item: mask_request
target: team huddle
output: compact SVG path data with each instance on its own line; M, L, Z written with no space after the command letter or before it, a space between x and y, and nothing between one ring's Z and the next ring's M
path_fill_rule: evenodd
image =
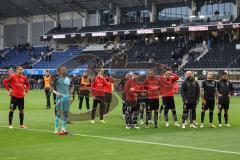
M233 93L233 85L228 79L227 72L223 72L221 78L218 82L213 79L213 73L208 71L206 80L202 82L201 88L195 78L193 72L187 70L185 79L182 83L180 92L182 97L183 106L182 119L182 125L179 125L174 98L174 87L179 79L177 75L170 70L161 75L155 75L154 70L149 70L147 76L141 79L138 73L127 74L121 81L120 83L122 90L122 103L123 101L122 113L125 121L126 129L134 128L138 129L140 128L138 124L145 124L146 128L149 128L149 124L153 123L155 128L158 128L158 124L159 118L163 112L166 123L166 127L170 126L168 114L170 109L171 111L175 126L185 128L189 120L190 128L197 128L197 124L196 120L197 114L196 109L201 97L202 101L201 121L200 128L204 127L205 112L209 109L209 127L215 128L216 127L213 123L214 111L215 106L218 105L218 117L219 127L222 127L222 111L224 111L225 126L229 127L228 118L228 113L230 101L230 97ZM105 124L104 115L108 115L112 98L112 93L114 89L115 80L108 74L104 75L104 71L100 69L94 78L90 78L85 72L81 78L74 76L72 78L68 77L66 67L60 67L57 72L57 76L53 78L47 70L45 74L43 88L44 86L47 102L46 109L51 108L50 96L53 92L55 108L55 128L54 132L60 134L70 134L67 130L68 115L70 107L75 97L75 92L77 93L79 102L79 109L82 113L82 107L84 98L85 98L87 110L91 113L91 123L95 123L95 119L97 108L99 105L100 117L100 122ZM20 124L20 128L27 128L24 124L24 96L28 93L30 86L27 77L23 75L23 68L19 66L16 69L16 74L11 75L3 81L3 84L10 94L11 98L9 116L9 128L13 128L12 122L14 111L18 106L19 112ZM89 99L91 94L93 97L92 110L90 110ZM59 125L61 120L61 130ZM162 105L160 102L160 96L161 97ZM145 114L145 121L144 118L144 112Z

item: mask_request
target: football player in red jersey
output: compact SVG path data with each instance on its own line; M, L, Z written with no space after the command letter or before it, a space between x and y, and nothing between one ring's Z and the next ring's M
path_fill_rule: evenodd
M106 91L105 95L106 105L105 112L105 116L108 116L109 108L110 110L110 105L112 101L112 94L114 87L114 81L111 75L109 74L107 74L105 78L107 82L107 85L105 91Z
M13 128L12 123L13 115L16 108L18 107L19 111L20 124L20 128L28 128L23 124L24 118L24 96L28 93L30 86L27 77L23 75L23 68L20 66L19 65L16 69L16 74L13 74L8 77L9 78L4 79L3 84L7 91L9 91L11 98L10 106L9 119L9 127L10 129Z
M95 119L96 110L99 103L100 111L100 121L101 123L105 123L104 119L103 121L103 116L105 112L105 91L107 84L107 82L103 75L103 70L100 70L98 74L93 80L91 85L92 95L94 96L93 101L93 106L91 118L92 118L91 123L95 123L94 119Z
M122 115L123 119L125 119L126 105L125 100L126 100L125 96L126 98L126 94L124 90L126 81L130 79L131 79L131 75L128 73L127 73L124 78L122 78L120 82L122 94Z
M157 123L158 119L159 103L159 94L160 96L159 89L159 82L158 78L155 77L154 72L153 70L149 70L147 78L144 81L144 87L147 91L147 95L146 112L146 128L148 128L148 121L150 120L151 112L154 111L154 124L155 128L158 128Z
M177 121L177 117L175 104L174 99L174 88L175 84L179 78L176 74L174 74L170 71L168 71L159 77L159 78L161 85L162 103L163 103L164 111L164 115L166 122L166 127L168 127L170 125L168 119L168 111L171 110L172 112L172 114L175 124L176 127L180 127L180 126Z
M139 126L137 124L137 120L139 111L138 96L140 93L144 92L144 86L142 85L138 82L139 76L139 74L137 73L133 73L131 79L127 80L124 90L126 94L126 109L125 113L126 129L130 129L132 127L138 129L139 129Z

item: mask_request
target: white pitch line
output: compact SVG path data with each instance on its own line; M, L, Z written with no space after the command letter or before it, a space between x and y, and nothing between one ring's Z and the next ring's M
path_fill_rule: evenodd
M163 143L152 142L136 140L124 139L120 138L108 137L101 136L89 135L77 133L75 134L73 134L73 136L77 136L88 137L102 139L113 140L118 141L129 142L143 144L155 145L162 146L172 147L177 148L181 148L197 150L207 151L211 152L215 152L229 154L239 155L240 157L240 152L229 151L225 150L211 149L207 148L195 147L180 145L171 144ZM53 131L49 130L37 129L33 129L29 128L25 129L18 128L14 128L14 129L25 130L31 131L44 132L53 133ZM2 128L8 128L8 126L0 126Z

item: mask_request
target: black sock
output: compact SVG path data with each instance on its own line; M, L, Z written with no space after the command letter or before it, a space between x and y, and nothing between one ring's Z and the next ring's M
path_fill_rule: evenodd
M148 121L150 120L150 113L147 109L146 112L146 125L148 125Z
M95 119L96 109L98 108L94 107L92 110L92 112L91 117L93 121Z
M134 116L132 110L129 114L130 120L130 125L133 125Z
M126 125L130 125L130 115L128 110L126 108L125 114L124 112L125 118Z
M122 110L122 114L125 115L126 109L126 105L127 104L123 103Z
M149 120L152 120L152 111L149 111Z
M206 112L201 112L201 123L204 123L205 113Z
M186 118L185 120L186 116L186 111L183 111L182 116L182 123L186 123L185 122Z
M133 112L133 124L136 125L137 125L138 119L138 112Z
M83 98L81 95L79 103L79 110L82 110L82 105L84 96Z
M192 113L194 124L196 121L196 109L193 109Z
M105 114L108 114L110 107L110 103L107 103L106 105Z
M228 124L228 114L226 113L224 113L225 124Z
M194 123L193 122L193 117L194 119L193 114L193 109L191 109L189 110L189 114L190 124Z
M185 123L188 119L188 112L190 111L186 110L184 111L183 112L182 119L182 123Z
M15 112L10 111L9 114L9 125L12 125L13 113Z
M209 118L211 124L213 121L213 111L210 111L209 114Z
M164 109L163 105L161 105L159 112L160 116L161 114Z
M219 124L223 123L221 121L221 113L222 112L218 113L218 118Z
M176 110L173 110L172 113L173 119L176 123L177 120L177 117Z
M189 111L190 110L186 111L185 119L186 118L185 120L187 121L191 118L189 118L190 115Z
M24 117L24 113L23 112L19 112L20 125L23 125Z
M143 108L140 112L140 119L143 120L144 116L144 110Z
M168 109L164 109L164 112L165 120L168 121Z
M103 120L103 117L105 112L105 108L104 103L101 103L100 106L100 120Z
M155 111L154 114L154 124L157 125L158 117L158 111Z

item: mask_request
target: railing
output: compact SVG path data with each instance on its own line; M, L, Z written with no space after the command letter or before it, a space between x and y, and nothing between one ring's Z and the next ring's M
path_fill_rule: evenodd
M225 68L228 68L233 64L239 59L240 59L240 55L239 55ZM240 69L239 68L239 70L240 70Z
M39 63L43 60L43 56L42 55L34 62L33 63L33 67ZM43 55L52 55L53 51L49 52Z

